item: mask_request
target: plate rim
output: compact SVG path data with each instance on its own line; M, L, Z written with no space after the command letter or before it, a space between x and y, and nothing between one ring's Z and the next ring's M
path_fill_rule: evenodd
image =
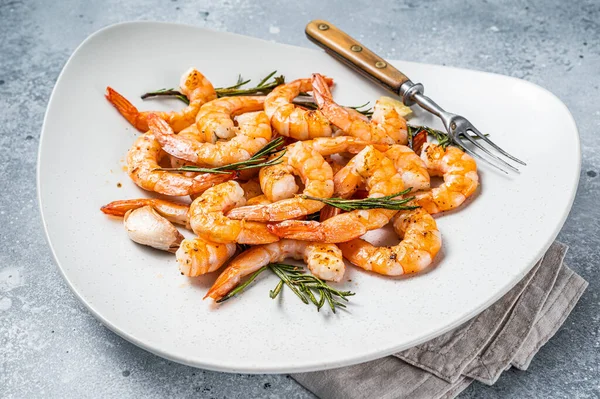
M94 38L108 31L126 26L145 25L159 25L190 28L198 30L271 43L270 41L250 36L207 28L189 24L159 21L124 21L102 27L85 38L76 48L65 63L57 78L47 104L41 129L36 165L36 179L37 201L45 237L59 272L75 296L95 318L110 330L122 338L147 351L163 358L188 366L222 372L261 374L276 374L318 371L354 365L378 359L423 343L443 334L455 328L476 316L486 309L513 288L536 263L529 264L522 274L517 276L488 300L468 314L432 334L422 336L410 342L388 350L381 350L357 357L350 356L334 362L321 361L312 365L291 366L284 368L280 366L270 367L238 367L232 364L205 362L171 354L143 341L123 330L100 314L91 304L87 302L66 274L53 246L44 214L42 199L40 169L46 126L50 108L57 89L63 78L66 70L74 58L85 45ZM552 233L551 238L536 255L536 259L541 258L555 240L562 229L569 215L576 197L580 179L582 158L580 134L574 117L564 102L548 89L523 79L496 73L450 66L389 59L390 63L402 62L418 65L423 65L503 77L523 83L543 92L563 107L575 132L576 158L576 178L572 186L568 205L563 211L560 222ZM296 49L319 51L315 49L276 42L276 44Z

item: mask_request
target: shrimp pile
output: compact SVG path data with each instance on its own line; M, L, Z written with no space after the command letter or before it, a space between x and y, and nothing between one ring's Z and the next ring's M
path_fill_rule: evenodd
M311 274L322 281L342 282L347 263L369 272L390 276L418 273L432 265L442 245L442 238L434 216L459 208L475 193L479 185L477 166L473 158L457 147L443 147L433 142L426 142L417 153L408 145L407 107L386 96L375 101L371 119L355 109L336 104L332 93L333 79L318 74L281 84L264 95L220 97L209 79L192 67L182 75L180 84L181 94L190 101L184 109L169 111L140 111L120 93L108 86L106 98L128 122L141 132L127 152L127 173L136 186L161 196L116 200L100 208L106 215L122 218L128 236L135 242L174 254L182 276L194 277L222 270L204 297L218 301L230 294L248 276L272 264L291 258L304 261ZM378 247L361 238L365 233L392 224L399 243L386 247ZM312 95L311 107L294 102L297 96ZM432 187L432 176L440 176L444 181Z

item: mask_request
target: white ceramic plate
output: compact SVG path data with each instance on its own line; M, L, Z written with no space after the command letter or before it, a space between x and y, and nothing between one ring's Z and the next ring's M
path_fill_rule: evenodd
M75 293L96 317L120 336L160 356L189 365L228 372L281 373L318 370L359 363L390 354L428 340L468 320L506 293L529 269L555 239L572 205L580 169L580 152L577 128L567 108L552 93L525 81L498 75L439 66L391 61L416 82L423 82L432 98L451 111L468 116L482 132L488 132L496 143L529 163L517 177L506 177L480 164L481 189L479 195L462 210L436 218L443 236L443 249L431 271L411 278L392 279L349 268L345 287L356 292L347 311L334 314L301 304L291 292L285 291L279 300L271 300L267 292L278 282L274 276L263 277L240 297L216 308L202 298L215 275L191 280L180 275L173 256L136 245L128 239L120 221L102 215L98 208L109 201L149 195L131 182L123 170L125 153L138 134L104 99L105 86L111 85L144 109L170 109L178 102L140 101L138 95L150 89L176 86L181 73L192 65L200 69L217 87L233 83L239 73L256 80L275 68L289 79L320 72L336 78L335 98L342 104L361 104L384 93L322 52L187 26L157 23L127 23L108 27L92 35L76 50L61 73L49 103L41 137L38 168L38 193L46 234L61 272ZM441 128L436 119L418 111L413 122Z

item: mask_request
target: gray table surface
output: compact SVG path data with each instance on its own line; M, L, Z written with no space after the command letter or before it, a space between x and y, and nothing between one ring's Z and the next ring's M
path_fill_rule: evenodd
M35 174L39 135L47 102L59 72L77 45L93 32L107 25L126 20L155 20L187 23L302 46L311 46L302 33L305 23L314 18L328 19L347 30L384 57L496 72L528 80L551 90L567 104L577 121L582 141L583 161L578 192L573 209L558 238L570 246L566 261L591 283L585 295L556 336L540 351L528 372L508 371L493 388L476 383L463 393L462 398L491 397L600 397L600 308L599 303L600 189L600 4L597 0L570 2L559 0L537 1L470 1L459 4L450 0L432 1L415 0L393 1L384 0L370 6L358 1L282 1L263 3L241 0L184 2L180 1L42 1L0 0L0 253L0 397L216 397L275 397L308 398L313 396L286 375L246 375L211 372L172 363L140 349L105 329L74 297L57 270L44 236L36 199Z

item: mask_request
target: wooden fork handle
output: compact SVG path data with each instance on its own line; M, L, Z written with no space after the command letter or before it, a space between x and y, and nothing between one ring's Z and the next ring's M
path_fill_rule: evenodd
M408 77L388 63L383 59L365 47L360 43L332 24L323 20L313 20L306 25L305 32L309 39L324 49L329 53L365 76L375 81L394 93L399 94L401 85L411 80Z

